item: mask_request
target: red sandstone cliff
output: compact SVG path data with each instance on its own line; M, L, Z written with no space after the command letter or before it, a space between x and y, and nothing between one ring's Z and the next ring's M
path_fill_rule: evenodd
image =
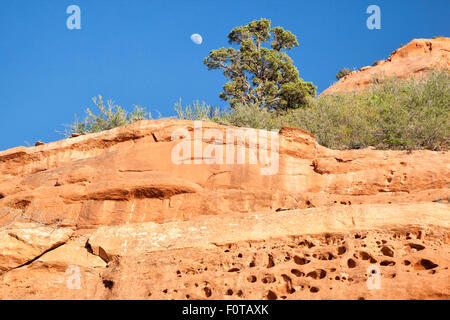
M38 299L43 298L111 299L120 298L153 299L256 299L347 298L352 299L449 298L450 227L449 206L450 157L447 151L335 151L319 146L312 135L300 129L282 128L279 138L279 169L275 175L261 175L262 164L174 164L171 152L180 141L170 141L176 129L195 131L192 121L160 120L140 122L105 132L77 137L30 148L21 147L0 152L0 298ZM381 289L369 291L367 284L369 266L381 269ZM192 135L192 143L198 143L204 150L213 145L238 144L234 141L213 141L204 135L199 138ZM74 266L80 273L80 289L70 289L67 284ZM203 123L202 133L213 128L220 133L231 128L211 123ZM247 155L259 148L273 148L244 143Z
M376 66L367 66L344 77L323 92L322 94L329 94L346 91L358 90L366 88L373 83L374 78L381 80L386 77L408 78L412 76L420 76L432 69L446 69L450 70L450 38L441 37L434 39L415 39L406 45L392 52L388 59L379 61Z

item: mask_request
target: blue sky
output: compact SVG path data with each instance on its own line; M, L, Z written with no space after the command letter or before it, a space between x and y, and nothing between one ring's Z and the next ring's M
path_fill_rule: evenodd
M387 57L395 49L415 38L427 38L450 35L450 0L370 0L315 0L256 0L154 1L146 0L0 0L0 150L38 141L49 142L64 138L55 131L64 131L64 125L73 121L75 113L82 117L86 108L92 106L91 98L99 93L130 110L134 104L140 104L155 114L159 112L165 117L174 115L173 106L181 97L186 104L198 99L210 104L226 106L218 97L225 80L219 71L208 71L202 62L211 50L228 45L226 37L232 28L260 18L271 18L273 26L281 26L298 36L300 46L288 52L300 72L301 77L316 84L320 93L335 81L335 74L343 67L358 68ZM382 30L368 30L366 9L371 3L381 7ZM66 8L73 3L81 8L81 30L68 30ZM193 33L200 33L205 40L200 46L191 42L190 37Z

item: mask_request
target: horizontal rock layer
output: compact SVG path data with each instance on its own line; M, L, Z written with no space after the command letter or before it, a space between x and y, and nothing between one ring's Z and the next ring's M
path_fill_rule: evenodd
M45 222L82 229L96 228L100 226L142 222L164 222L188 220L195 216L237 213L246 214L263 210L286 210L325 206L430 201L441 198L445 200L449 190L450 158L447 151L377 151L368 149L352 151L334 151L319 146L312 135L300 129L282 128L279 137L279 167L274 175L261 175L261 169L268 167L259 163L250 164L247 156L264 148L271 152L270 147L254 146L249 143L241 144L247 155L245 164L204 164L176 164L172 159L172 152L180 142L171 140L172 134L178 130L194 131L194 123L190 121L161 120L157 121L144 121L102 133L77 137L30 148L18 148L0 152L0 223L4 224L17 218L30 218ZM198 142L204 152L212 146L226 147L231 144L239 145L238 141L212 141L205 136L196 138L192 134L192 146ZM203 134L212 128L226 136L227 127L211 123L203 123Z
M79 136L30 148L21 147L0 152L0 299L336 299L448 299L450 223L448 199L450 171L448 151L382 151L370 150L335 151L321 147L310 133L297 129L283 128L279 135L279 166L273 175L263 175L261 169L267 169L271 164L245 162L225 164L207 164L208 159L217 155L204 150L242 146L246 157L261 151L271 154L278 148L271 143L230 140L225 134L234 128L204 122L200 131L192 121L158 120L141 122L100 133ZM183 157L192 164L177 164L172 154L181 141L172 141L172 134L183 131L191 135L189 142L193 151L200 146L203 160L193 153ZM370 270L378 271L380 288L370 289L366 282L374 277ZM207 137L212 130L225 138L213 140Z
M0 274L0 298L5 299L263 299L449 299L450 295L448 284L449 273L450 225L448 204L405 204L400 205L359 205L348 207L315 208L285 212L263 212L246 216L241 215L198 217L188 221L162 224L148 223L101 227L91 234L77 232L66 242L54 249L28 256L31 262ZM374 277L373 270L378 278L378 287L371 287L369 280ZM66 228L61 228L59 233L65 233ZM23 234L30 230L24 228Z

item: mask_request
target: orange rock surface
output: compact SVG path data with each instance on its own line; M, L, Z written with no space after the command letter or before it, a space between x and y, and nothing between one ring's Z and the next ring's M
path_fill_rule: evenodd
M420 76L432 69L446 69L450 70L450 38L441 37L434 39L415 39L406 45L394 51L387 60L378 61L377 65L362 67L359 71L355 71L341 79L323 92L322 94L331 94L341 92L364 89L371 85L374 79L381 80L386 77L407 78L414 76Z
M449 207L450 156L447 151L377 151L368 149L347 151L330 150L320 146L312 135L300 129L283 128L279 135L279 168L274 175L261 175L262 164L206 164L175 164L171 153L180 141L172 141L173 132L184 129L193 134L196 129L194 122L167 119L141 122L99 133L80 136L30 148L20 147L0 152L0 299L361 299L449 299L450 226ZM192 143L205 150L212 146L241 145L247 156L261 148L271 152L274 147L229 140L214 141L206 136L208 129L223 133L234 128L203 122L200 136L192 135ZM379 289L368 289L368 281L378 275ZM370 274L370 268L375 268L378 274Z

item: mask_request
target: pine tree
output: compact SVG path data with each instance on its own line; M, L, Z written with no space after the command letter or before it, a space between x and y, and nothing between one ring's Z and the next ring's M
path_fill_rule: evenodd
M260 107L278 110L294 109L306 106L308 97L316 96L316 87L310 82L306 82L299 77L299 73L292 60L284 51L299 46L296 36L280 27L271 28L271 20L261 19L242 26L234 28L228 36L230 45L238 45L240 49L230 48L222 48L211 51L209 55L204 62L208 69L222 69L225 77L231 80L226 83L220 96L223 100L228 101L232 107L238 104L246 105L255 104ZM270 41L270 48L264 47Z

